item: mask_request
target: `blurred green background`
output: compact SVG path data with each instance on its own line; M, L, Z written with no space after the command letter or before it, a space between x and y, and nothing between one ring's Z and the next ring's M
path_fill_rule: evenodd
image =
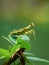
M1 36L5 35L3 36L7 36L11 30L12 31L14 29L18 29L26 26L32 22L35 24L35 27L31 29L34 29L36 33L36 39L35 41L32 33L30 37L31 39L31 43L32 47L30 51L27 51L32 53L36 55L34 56L40 57L46 59L48 59L49 61L49 0L0 0L0 47L3 48L8 48L9 44L10 45L6 40L1 37ZM49 65L48 63L40 62L33 61L34 64L37 65ZM2 65L4 61L5 60L0 60L0 65Z

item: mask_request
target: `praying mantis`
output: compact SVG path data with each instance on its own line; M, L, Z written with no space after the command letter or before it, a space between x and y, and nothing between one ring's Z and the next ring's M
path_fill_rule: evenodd
M16 30L15 28L11 33L10 31L10 34L8 36L11 41L15 43L17 42L13 39L19 38L17 37L22 37L22 38L26 36L27 37L26 35L28 35L32 33L32 31L35 39L35 31L33 30L29 30L30 28L35 26L34 23L31 23L31 24L26 27L25 27L21 29ZM28 38L28 40L29 40L29 39Z
M15 44L17 48L18 45L18 48L13 49L15 50L14 54L12 51L11 56L9 60L10 61L5 62L4 65L9 65L17 59L17 57L21 59L20 60L21 65L25 65L25 60L23 54L23 53L25 50L26 49L30 47L30 43L29 45L28 43L30 40L28 36L27 35L31 34L33 31L33 36L35 34L34 30L29 30L30 28L36 26L32 23L26 27L22 28L23 29L15 30L15 29L11 32L9 33L8 38L9 38L8 40L5 36L4 38L11 42L13 46L13 48ZM21 47L20 48L20 46L21 46ZM16 58L15 59L15 57L16 57Z
M14 63L14 65L27 65L25 64L26 62L29 63L31 65L32 65L34 64L30 62L30 60L34 61L32 60L37 61L42 61L48 63L49 63L49 60L44 59L32 56L35 55L27 52L25 52L25 50L29 50L31 47L30 41L30 37L28 35L32 34L32 32L35 37L35 31L34 30L30 30L30 28L35 26L34 23L31 23L31 24L23 28L16 30L16 29L12 31L8 34L8 37L2 36L3 38L7 40L10 44L9 48L7 49L0 48L0 59L6 59L6 62L3 63L3 65L12 65L10 64ZM18 63L16 62L18 64L15 64L15 61L19 58L20 61Z

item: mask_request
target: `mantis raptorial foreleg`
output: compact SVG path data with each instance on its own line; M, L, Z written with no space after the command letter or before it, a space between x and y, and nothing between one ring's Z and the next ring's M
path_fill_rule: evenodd
M9 33L12 34L16 34L21 35L29 31L30 28L36 26L32 23L26 27L22 28L23 29L15 30L15 29L11 32Z

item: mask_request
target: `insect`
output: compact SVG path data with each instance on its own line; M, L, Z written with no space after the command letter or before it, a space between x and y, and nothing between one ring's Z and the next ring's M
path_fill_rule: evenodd
M21 38L27 41L29 41L29 37L27 35L31 34L33 32L34 37L35 35L35 31L33 30L29 30L30 28L35 26L32 22L31 24L26 27L25 27L21 29L16 30L15 28L12 32L10 32L8 36L11 41L11 42L16 43L17 43L16 39L19 38Z
M23 28L18 30L13 30L13 31L9 33L8 38L4 36L2 36L3 38L7 40L12 44L10 48L7 49L9 50L0 48L0 56L1 54L0 59L6 58L4 59L7 59L6 62L5 61L3 65L11 65L14 61L14 65L16 65L15 62L19 57L20 61L20 63L19 61L17 65L21 64L19 65L25 65L25 62L27 62L31 65L33 65L29 60L39 61L43 61L49 63L49 61L41 58L31 56L32 54L25 52L25 50L30 48L30 43L28 42L30 39L28 35L29 33L30 35L33 31L33 35L35 35L35 34L34 30L29 30L30 28L31 27L35 25L32 23L26 27ZM26 54L28 55L25 55Z
M21 65L25 65L25 60L23 55L23 51L24 53L25 49L29 49L30 47L30 45L28 41L30 41L30 39L28 35L32 33L33 32L33 36L35 32L34 31L35 30L29 30L31 26L32 27L33 26L34 28L34 24L32 23L26 27L23 28L18 30L13 30L13 31L9 33L8 38L3 36L2 37L10 42L13 46L12 45L9 49L9 51L11 55L10 59L6 62L5 61L4 65L9 65L17 59L18 56L20 59L20 61ZM16 58L15 59L15 57L16 57Z

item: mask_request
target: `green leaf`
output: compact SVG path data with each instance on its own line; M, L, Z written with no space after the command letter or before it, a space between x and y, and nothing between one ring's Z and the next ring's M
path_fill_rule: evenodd
M8 36L11 41L13 44L17 44L16 39L17 38L13 38L15 37L11 34L8 35ZM16 35L15 34L15 36L16 36Z
M12 44L13 46L13 44L7 37L3 36L2 37Z
M19 37L24 40L26 41L30 41L30 38L26 35L20 35Z
M17 43L20 44L21 44L21 48L30 49L31 47L30 43L20 38L17 38Z
M31 61L26 58L28 57L24 57L26 62L30 64L31 65L35 65L31 62L29 62Z
M9 51L10 52L12 45L9 45L8 49Z
M1 56L5 56L7 58L11 57L10 56L10 54L8 50L0 48L0 54Z
M26 52L23 53L26 55L33 56L34 54Z
M6 56L1 56L0 59L4 59L5 57Z
M13 53L18 51L20 48L20 44L16 44L12 46L10 50L10 54L14 54Z
M20 63L17 63L17 65L20 65Z
M36 57L26 57L30 60L37 61L42 61L48 63L49 63L49 60L44 59Z

